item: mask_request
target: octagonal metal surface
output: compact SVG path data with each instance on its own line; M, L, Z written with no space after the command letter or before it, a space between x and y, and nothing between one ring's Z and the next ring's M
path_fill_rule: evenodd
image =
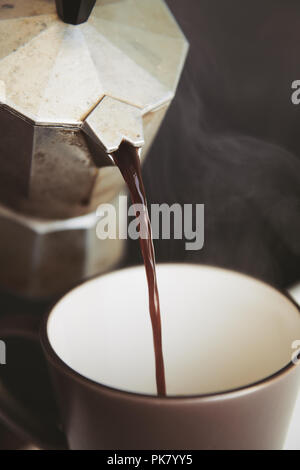
M88 22L75 26L63 23L57 15L54 0L10 0L9 4L0 0L0 103L9 107L37 124L80 125L101 100L106 95L137 107L144 114L171 100L174 94L188 47L185 39L168 9L162 0L98 0Z

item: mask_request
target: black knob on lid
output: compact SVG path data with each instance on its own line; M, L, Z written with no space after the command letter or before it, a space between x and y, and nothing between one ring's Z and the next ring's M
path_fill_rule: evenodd
M62 20L66 23L75 25L80 24L88 20L89 17L96 2L96 0L56 0L57 13Z

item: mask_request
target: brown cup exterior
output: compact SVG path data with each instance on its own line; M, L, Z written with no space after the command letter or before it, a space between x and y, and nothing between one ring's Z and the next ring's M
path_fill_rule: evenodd
M65 432L70 449L83 450L177 450L274 450L282 448L295 402L300 380L300 368L292 363L271 377L250 386L224 393L202 396L161 398L124 392L101 385L85 378L74 371L61 361L52 348L47 337L45 322L42 329L42 343L49 365Z
M185 397L168 397L164 398L124 392L96 383L80 375L64 363L51 347L47 333L47 325L52 309L42 323L39 336L38 331L40 322L35 315L6 315L0 317L0 331L2 339L19 338L36 342L40 339L51 374L56 398L60 413L60 427L55 417L43 416L32 413L18 397L13 397L0 376L0 419L21 436L28 438L42 448L84 450L174 450L223 450L273 450L282 448L299 388L300 378L300 368L291 362L285 367L270 377L249 386L219 394ZM286 294L282 293L298 308L294 301ZM218 372L212 369L212 374Z

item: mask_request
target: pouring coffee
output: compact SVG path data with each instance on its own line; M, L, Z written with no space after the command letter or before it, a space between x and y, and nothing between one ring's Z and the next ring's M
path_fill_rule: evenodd
M140 376L135 370L136 362L127 360L132 352L137 353L133 328L119 329L124 317L120 302L110 302L106 289L118 287L118 292L126 293L120 288L130 280L143 295L137 297L131 308L136 325L145 309L144 280L141 269L112 274L89 282L64 297L51 312L42 328L42 341L52 373L60 406L63 425L71 448L124 448L162 448L215 447L229 448L233 441L237 447L267 446L276 448L282 442L285 426L295 394L297 379L296 369L288 357L288 346L295 333L299 331L299 313L296 307L288 298L255 280L230 272L224 272L211 268L180 266L158 267L163 294L163 329L167 334L165 362L169 397L157 397L152 382L147 380L154 370L143 365ZM116 104L109 95L101 100L102 110L96 109L84 120L83 130L90 149L106 146L104 155L94 155L97 167L110 154L128 183L134 196L138 185L131 182L139 173L137 147L141 144L141 127L132 135L117 133L110 134L104 126L106 111L110 110L119 127L121 108L131 122L139 123L139 114L133 111L134 106L121 102ZM154 268L153 246L149 245L145 262L150 288L155 308L153 318L159 321L158 298ZM218 351L224 353L220 358L235 365L224 375L213 341L221 320L223 326ZM190 301L187 311L182 308L182 290L178 289L170 309L169 280L184 287ZM101 316L98 311L94 317L96 303L92 301L90 286L96 287L97 297L101 289L108 308ZM162 371L160 359L162 350L160 324L153 322L159 352L155 366ZM153 345L150 341L148 328L144 337L140 328L138 337L146 342L139 351L147 350L153 360ZM198 287L201 286L201 306L208 291L218 291L219 297L206 297L205 308L199 313ZM184 354L178 354L178 338L170 349L174 331L181 339L184 335ZM276 426L269 426L274 420L274 406L277 402L278 392L288 407L276 407ZM248 340L241 359L239 344L241 333L246 331ZM117 435L111 424L111 415L121 416L117 423L121 432ZM156 374L159 394L164 395L164 385L161 374ZM51 429L58 445L63 434ZM92 328L94 320L103 321L102 328ZM87 331L85 348L77 347ZM276 328L268 328L268 321L272 315ZM248 430L241 439L236 439L240 429ZM238 284L243 295L235 297ZM32 420L31 431L38 428L38 424ZM14 334L7 324L7 337ZM94 354L98 347L107 354ZM119 143L109 147L112 137ZM228 430L228 416L234 425ZM9 411L1 402L2 413ZM283 330L282 311L286 313ZM274 342L280 337L277 347L273 350ZM120 341L113 342L118 331ZM176 425L179 421L182 426L179 433ZM131 298L126 297L127 305L131 306ZM256 410L249 420L249 410ZM127 333L125 344L120 340ZM143 187L139 178L134 182ZM258 362L256 357L263 357L264 361ZM143 190L141 201L146 202ZM206 353L209 360L202 361ZM249 302L255 297L256 304ZM142 298L142 305L136 302ZM119 367L122 360L125 367Z
M146 271L149 295L149 309L153 332L154 347L156 370L156 379L158 395L162 396L166 395L166 388L162 340L160 304L156 271L156 267L154 247L153 243L151 225L147 205L147 200L142 177L138 150L128 143L123 142L117 151L113 155L113 159L120 170L128 186L133 204L137 204L142 208L144 221L145 233L141 233L142 230L140 226L140 245Z

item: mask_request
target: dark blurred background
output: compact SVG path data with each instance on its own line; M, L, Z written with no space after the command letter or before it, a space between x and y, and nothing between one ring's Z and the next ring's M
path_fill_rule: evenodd
M292 81L300 78L300 2L292 0L225 0L167 0L169 5L190 42L191 48L177 95L144 167L144 179L150 203L205 203L205 247L200 252L185 252L184 241L159 240L155 242L158 261L187 261L218 265L239 270L254 275L280 287L285 287L300 279L300 107L291 104ZM138 243L130 243L129 262L140 262Z
M149 203L205 203L205 247L200 252L185 252L184 241L161 240L155 242L158 261L182 261L212 264L236 269L254 275L280 287L286 287L300 279L300 108L291 104L291 83L300 77L300 2L295 0L166 0L190 42L191 48L177 95L148 158L143 171ZM10 358L5 369L10 387L17 393L25 387L28 404L38 411L48 399L46 389L30 390L30 378L43 373L44 363L35 349L25 347L21 374L18 357ZM39 316L48 308L47 304L28 304L4 294L0 296L2 313L26 311ZM2 427L0 431L0 449L16 448L25 444ZM141 263L138 242L129 242L127 264Z

